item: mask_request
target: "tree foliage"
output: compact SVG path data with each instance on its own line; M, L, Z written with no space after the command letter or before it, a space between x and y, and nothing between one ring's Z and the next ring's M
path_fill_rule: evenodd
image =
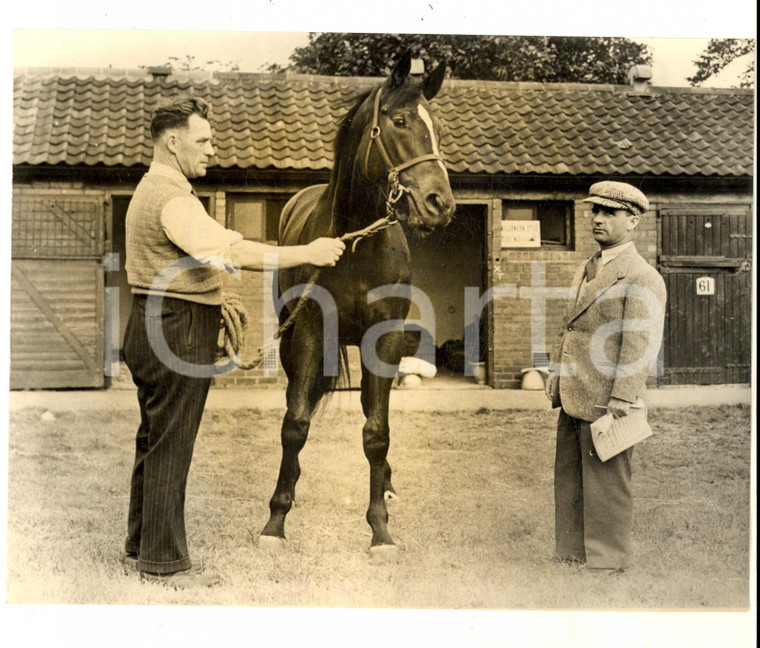
M749 59L745 68L739 75L739 87L754 88L754 79L755 65L754 61L755 43L753 39L711 39L705 49L694 63L697 67L697 73L686 80L693 86L697 86L705 81L721 72L728 65L739 57L749 54L754 54Z
M598 38L563 37L442 35L335 33L310 33L308 45L296 49L290 58L292 71L304 73L344 76L385 76L405 49L411 47L416 57L423 59L427 70L440 63L447 63L450 78L507 81L570 82L626 84L629 67L635 64L651 64L651 53L648 47L625 38L604 37Z

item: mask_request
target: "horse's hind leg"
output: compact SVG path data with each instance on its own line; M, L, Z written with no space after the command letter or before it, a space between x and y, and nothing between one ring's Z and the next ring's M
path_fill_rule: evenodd
M321 373L321 345L304 343L296 344L290 335L284 335L281 344L281 355L288 378L287 397L287 409L282 423L281 432L282 456L279 474L275 491L270 501L270 518L261 533L258 546L267 550L276 550L283 546L285 541L284 525L286 516L295 501L295 487L301 472L298 456L306 442L313 412L324 391Z

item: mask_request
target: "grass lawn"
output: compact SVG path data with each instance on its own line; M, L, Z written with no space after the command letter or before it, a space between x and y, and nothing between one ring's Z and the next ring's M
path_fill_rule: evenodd
M9 432L7 599L8 603L209 605L493 609L746 609L749 603L750 456L751 414L749 406L652 410L649 417L655 434L634 451L635 525L633 567L622 576L600 576L550 560L553 547L552 474L556 413L539 411L488 411L453 413L393 413L390 460L400 501L391 506L390 530L401 550L395 564L372 564L367 555L370 533L364 518L368 493L368 470L361 446L361 416L354 412L328 409L315 420L301 459L303 473L297 489L297 504L287 520L288 550L272 557L257 550L257 537L266 520L279 465L279 412L207 411L197 443L190 477L186 517L192 555L222 573L224 584L213 589L175 592L122 573L118 560L123 546L133 439L139 416L135 409L97 412L55 412L55 421L41 420L42 410L29 409L11 413Z

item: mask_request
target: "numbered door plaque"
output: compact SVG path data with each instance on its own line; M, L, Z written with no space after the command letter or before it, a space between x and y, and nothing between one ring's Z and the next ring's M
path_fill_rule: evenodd
M715 294L715 279L712 277L700 277L696 279L696 294L702 296L709 296Z

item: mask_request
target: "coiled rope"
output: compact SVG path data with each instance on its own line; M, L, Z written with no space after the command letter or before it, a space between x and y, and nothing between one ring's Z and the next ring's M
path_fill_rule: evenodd
M324 269L320 267L315 269L310 276L295 307L274 334L256 354L252 360L244 362L240 356L245 345L245 337L249 321L249 316L241 299L236 295L225 296L221 309L222 317L220 329L219 360L227 359L238 368L249 371L261 364L268 352L277 347L279 337L292 326ZM362 229L342 235L339 239L344 242L353 241L351 252L354 252L359 241L364 238L375 234L398 222L396 214L389 211L387 215Z

